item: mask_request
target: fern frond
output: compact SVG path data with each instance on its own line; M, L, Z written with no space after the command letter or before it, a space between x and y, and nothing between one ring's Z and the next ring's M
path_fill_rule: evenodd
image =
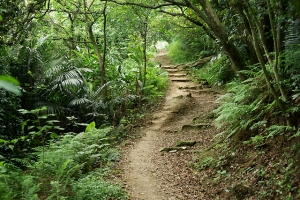
M268 133L267 138L274 138L274 137L279 135L283 135L287 133L292 133L290 132L295 131L295 128L290 126L289 126L273 125L268 128L267 127L267 131Z

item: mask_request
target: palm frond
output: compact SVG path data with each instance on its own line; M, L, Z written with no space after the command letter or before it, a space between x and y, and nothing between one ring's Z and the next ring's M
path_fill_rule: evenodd
M51 114L58 114L65 111L70 111L68 110L70 109L65 107L52 102L44 101L40 101L36 103L35 102L34 107L39 108L46 106L47 109L46 110L45 109L46 113Z
M91 95L91 99L95 99L104 88L109 86L114 83L111 81L108 82L100 87Z
M86 98L80 98L76 99L73 99L69 104L70 106L74 106L87 104L91 104L92 102L92 101Z

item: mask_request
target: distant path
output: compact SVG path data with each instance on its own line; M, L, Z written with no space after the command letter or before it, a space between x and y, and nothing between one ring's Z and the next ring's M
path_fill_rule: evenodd
M123 169L124 171L123 180L130 195L132 200L164 200L187 199L198 199L198 194L191 197L184 197L184 193L189 191L183 191L181 186L176 185L176 180L171 180L176 176L180 177L181 172L173 171L181 161L180 159L169 162L170 160L169 156L175 155L180 152L168 153L161 153L159 150L164 147L170 146L177 140L183 139L190 140L188 139L202 140L212 136L209 134L203 133L200 138L193 128L183 135L179 134L174 135L174 133L180 133L183 125L189 125L193 122L194 118L199 116L199 111L197 107L201 106L203 111L211 109L213 105L211 100L215 99L215 95L209 92L203 96L199 96L201 87L197 84L190 81L187 72L172 65L169 62L166 51L157 54L156 58L163 68L169 71L170 85L161 108L153 113L151 120L143 127L138 130L142 133L142 138L133 145L124 154L124 163ZM191 159L192 153L188 157L184 156L183 159ZM200 98L205 98L201 105ZM203 110L203 103L207 104ZM188 170L192 170L190 165ZM184 169L181 170L184 174ZM185 183L180 180L183 184Z

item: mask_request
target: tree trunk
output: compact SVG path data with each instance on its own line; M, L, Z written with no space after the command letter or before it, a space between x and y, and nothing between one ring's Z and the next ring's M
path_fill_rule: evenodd
M101 54L96 41L94 35L92 28L93 24L92 23L88 26L88 30L90 41L92 44L94 48L98 61L101 73L101 81L102 87L105 83L106 85L106 76L104 62L105 61L102 55ZM105 86L103 89L103 95L106 100L107 97L107 89Z
M260 63L260 65L264 74L265 80L268 87L282 113L283 116L286 117L286 121L287 125L291 126L291 120L286 116L286 112L287 112L285 104L283 103L279 97L279 95L277 94L275 89L271 82L272 80L272 79L267 69L266 70L265 60L263 56L263 54L259 45L259 43L256 35L256 31L255 27L253 23L255 17L256 16L250 15L254 13L248 12L246 9L246 14L248 18L248 20L250 24L252 34L252 38L256 52L258 58Z
M102 85L106 85L107 82L106 77L106 67L105 69L106 62L107 44L107 15L106 11L107 7L107 1L106 1L104 6L103 15L104 19L103 24L104 40L103 49L103 55L101 73L101 77ZM108 90L106 86L104 88L103 94L105 99L108 99Z
M146 77L147 61L147 51L146 53L147 47L147 37L148 25L145 21L144 26L144 33L142 34L143 40L143 63L144 67L143 72L143 87L145 87L146 81Z
M280 28L279 30L276 31L277 27L276 28L275 23L273 18L273 14L271 10L271 7L270 0L267 0L268 10L272 32L274 40L275 58L275 60L272 67L273 67L273 72L281 94L281 96L284 102L287 102L288 99L287 98L286 92L283 87L281 83L281 77L279 73L279 56L280 52L278 44L278 40L279 40L277 32L278 31L280 32Z
M199 13L199 10L197 13L199 17L207 23L207 24L215 34L220 41L220 43L228 57L232 63L233 67L233 69L238 75L241 79L241 80L245 80L247 78L242 74L240 73L241 69L242 71L246 65L246 64L241 54L231 40L227 39L229 38L227 33L223 25L212 7L209 1L210 0L198 0L198 1L202 7L207 17L202 17L204 16Z
M87 29L89 36L90 41L94 49L98 60L100 71L101 81L101 85L104 86L103 89L103 95L104 99L108 99L108 91L106 85L106 77L105 64L106 44L106 15L107 1L105 1L104 8L102 13L104 18L104 46L103 55L101 55L101 53L94 35L93 29L93 25L96 21L98 19L94 19L94 17L89 17L88 14L93 3L93 1L88 7L86 0L84 0L85 21L85 22L87 25Z

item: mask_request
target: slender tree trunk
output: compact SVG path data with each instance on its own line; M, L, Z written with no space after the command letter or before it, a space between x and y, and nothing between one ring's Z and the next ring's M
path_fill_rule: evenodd
M248 20L243 11L243 5L239 2L237 2L234 6L235 9L237 14L239 15L243 23L239 24L238 22L237 24L238 28L239 26L240 34L242 37L243 42L246 44L246 49L248 57L249 55L249 60L251 65L255 64L259 62L255 52L255 49L251 40L249 40L249 36L251 36L251 31L250 26Z
M282 101L280 100L279 96L276 92L276 91L271 82L271 77L267 69L266 70L265 61L256 35L255 27L253 23L254 20L251 20L256 16L251 16L251 12L250 12L246 10L245 12L247 17L250 24L252 34L252 38L256 52L258 58L263 72L264 74L265 80L268 87L271 92L284 117L286 117L286 121L287 125L291 126L291 121L286 115L286 107Z
M104 8L102 13L104 18L104 46L103 55L101 55L101 53L94 35L93 29L93 25L96 21L97 20L92 17L91 19L88 14L92 5L92 3L91 3L88 8L86 0L84 0L85 22L87 25L87 29L89 36L90 41L94 49L98 60L100 71L101 81L101 85L104 86L103 89L103 93L104 99L108 99L108 93L106 85L105 87L106 81L105 61L106 47L106 15L107 1L105 1Z
M275 78L276 81L278 85L282 98L284 102L287 102L288 98L287 97L286 92L283 87L281 83L281 78L279 72L279 52L280 54L279 49L278 40L279 40L278 36L277 31L281 31L279 30L276 31L276 28L274 23L273 14L271 10L270 0L267 0L268 11L271 27L274 40L275 58L275 60L272 67L273 67L273 71Z
M75 41L75 29L74 25L75 17L73 18L71 13L68 13L69 19L71 24L70 28L71 36L70 40L71 44L70 54L70 58L73 54L74 57L75 53L73 52L76 48Z
M91 23L88 27L88 30L90 41L92 44L94 48L98 61L100 70L101 81L102 87L106 82L106 76L105 72L104 59L100 52L99 48L95 39L95 37L92 29L92 25ZM106 100L107 97L107 90L105 86L103 89L103 95Z
M146 21L144 24L144 32L142 36L143 36L143 65L144 65L143 69L144 67L143 72L143 87L145 87L146 83L146 78L147 62L147 51L146 53L147 47L147 37L148 25Z
M106 76L106 67L105 69L106 62L107 44L107 15L106 11L107 7L107 1L106 1L104 6L103 15L104 19L103 24L104 40L103 49L103 56L101 70L101 75L102 85L105 85L107 83ZM103 92L105 99L108 99L108 91L107 87L104 87L104 92Z

